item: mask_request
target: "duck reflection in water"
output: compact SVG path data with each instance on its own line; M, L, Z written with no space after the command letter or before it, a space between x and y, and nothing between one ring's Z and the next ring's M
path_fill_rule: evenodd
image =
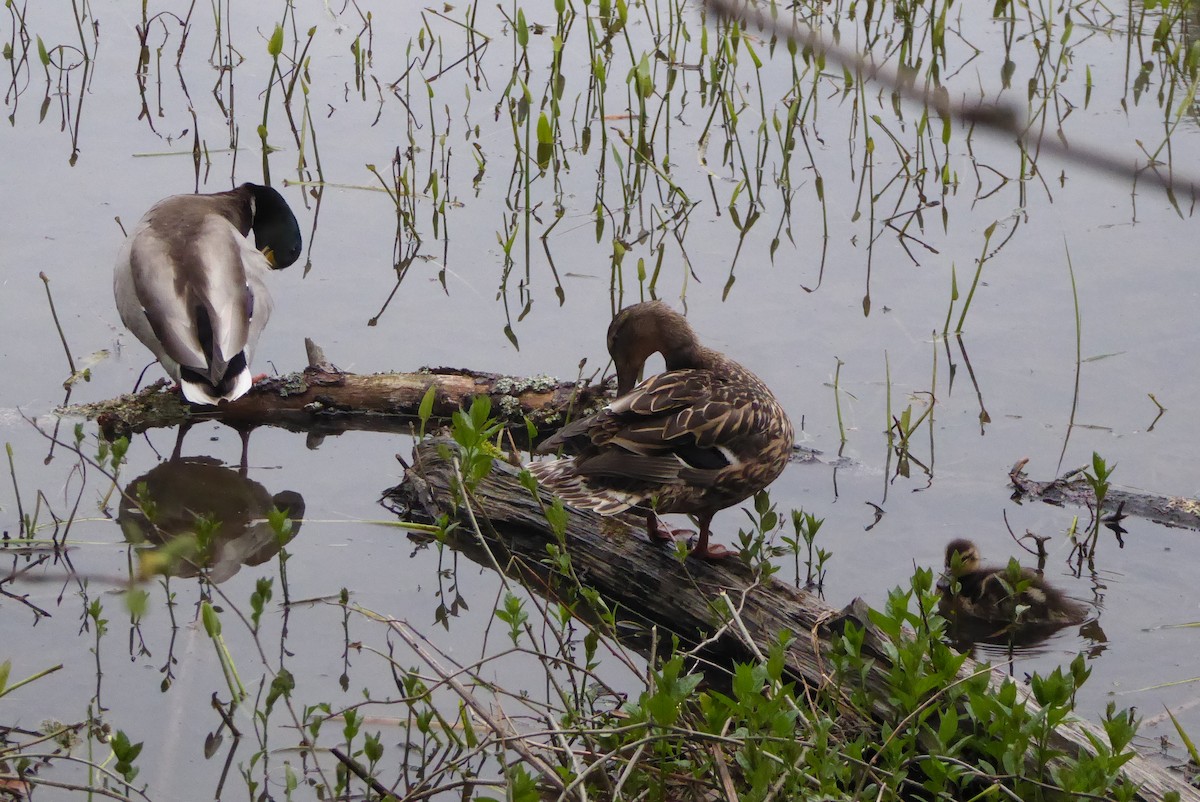
M948 632L957 647L986 643L1014 646L1032 646L1042 642L1061 629L1082 624L1089 619L1089 608L1082 603L1069 598L1046 582L1039 572L1021 566L1013 559L1005 566L982 566L979 549L971 540L958 539L948 543L945 554L945 571L937 586L940 593L939 611L948 623Z
M273 495L262 485L248 478L243 470L232 469L212 457L173 458L128 483L119 506L118 522L128 543L149 546L142 553L143 572L188 577L202 574L217 584L236 574L242 565L259 565L272 557L298 533L306 507L302 495L290 490ZM285 515L280 528L272 527L267 516L276 508Z

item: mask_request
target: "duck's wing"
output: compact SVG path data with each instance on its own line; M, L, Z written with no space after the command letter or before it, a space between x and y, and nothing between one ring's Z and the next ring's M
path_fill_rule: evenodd
M151 224L135 234L130 253L130 269L136 295L163 351L180 365L205 373L213 369L220 375L228 358L240 352L246 338L253 301L248 291L239 247L233 237L239 236L230 223L213 217L201 223L195 236L178 239L176 233Z
M966 573L959 577L959 581L962 595L975 601L994 606L1004 604L1010 600L1012 589L1004 578L1003 570L989 565Z
M241 352L252 345L270 313L270 300L260 276L269 268L265 260L227 219L220 215L199 213L191 208L164 211L161 204L149 213L132 236L128 249L128 283L154 340L146 343L160 358L165 357L213 385L220 385L232 361L249 358Z
M587 429L590 448L583 448L575 461L578 472L585 475L620 477L651 482L686 483L702 487L715 481L720 471L759 457L782 432L777 402L767 393L741 382L729 381L709 370L681 370L662 373L646 381L599 413Z
M248 322L245 342L243 346L246 362L250 362L260 336L273 310L273 300L264 279L272 269L264 254L253 247L247 239L241 238L238 243L242 256L241 260L247 276L247 291L250 296Z

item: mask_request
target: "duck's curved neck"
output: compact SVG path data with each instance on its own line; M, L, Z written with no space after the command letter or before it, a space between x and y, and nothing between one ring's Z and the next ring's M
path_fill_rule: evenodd
M664 348L662 352L667 370L694 369L705 369L713 367L717 360L717 353L694 342L681 343L672 348Z

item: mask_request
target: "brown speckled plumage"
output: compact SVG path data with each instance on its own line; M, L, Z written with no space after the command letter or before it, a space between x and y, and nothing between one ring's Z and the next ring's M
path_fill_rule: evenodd
M648 511L648 534L656 537L653 512L696 514L701 530L695 552L718 557L723 551L708 547L709 525L714 514L745 499L769 485L786 466L793 444L793 428L784 410L763 382L737 362L700 344L685 318L661 302L646 302L623 309L609 326L608 345L618 373L618 398L599 413L566 426L540 446L539 453L565 452L561 459L530 463L529 468L540 481L574 506L611 514L634 507ZM649 355L661 351L668 370L633 386Z

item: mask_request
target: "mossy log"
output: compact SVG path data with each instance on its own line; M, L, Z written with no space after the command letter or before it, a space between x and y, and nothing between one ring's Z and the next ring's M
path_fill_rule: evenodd
M66 407L59 414L96 420L107 439L205 421L217 421L243 432L261 426L273 426L318 437L352 431L409 433L419 421L419 407L430 387L436 388L430 419L430 428L448 424L454 412L468 408L481 394L490 398L492 413L521 447L529 446L528 425L534 425L538 439L548 436L569 421L599 411L615 394L615 379L570 382L545 375L518 377L454 367L422 368L418 371L363 375L343 372L325 361L321 349L308 340L309 366L300 372L259 380L244 397L215 406L189 405L178 388L164 378L138 392L103 401ZM792 461L815 462L820 453L803 446L795 446Z
M840 612L804 591L775 579L762 580L736 559L712 562L691 558L680 562L669 548L646 539L643 518L604 518L594 513L569 508L565 538L573 569L581 581L597 591L610 609L625 611L645 624L676 635L689 648L708 641L704 656L725 667L767 653L783 632L795 635L785 659L788 677L812 687L828 687L832 673L829 660L832 644L849 620L867 631L863 651L872 664L864 679L870 691L882 691L889 661L885 647L886 636L869 622L866 604L859 599ZM472 521L479 521L490 549L464 548L465 554L490 566L493 554L503 570L520 576L547 595L555 595L556 581L545 565L548 545L559 543L544 517L542 505L552 503L551 495L536 499L518 481L515 467L499 463L471 494L473 509L468 509L456 491L455 466L447 459L453 447L445 439L423 441L414 451L413 466L391 494L408 515L432 520L443 513L462 523L461 531L472 532ZM1149 802L1175 791L1184 802L1200 802L1200 793L1181 777L1139 755L1124 765L1124 777L1139 790L1135 798ZM1076 721L1058 726L1050 747L1068 755L1095 754L1088 733L1107 744L1106 736L1092 724ZM877 706L868 716L876 723L897 721L900 712L889 707L886 693L873 693ZM1028 691L1018 685L1019 700L1034 712L1038 706ZM981 665L968 659L959 674L964 677L981 671ZM1007 679L1001 671L992 670L991 681L995 691ZM720 622L715 610L736 609L737 615ZM1036 755L1027 756L1031 776L1036 774ZM875 726L871 721L850 721L846 726Z
M1110 486L1105 497L1104 508L1100 513L1103 518L1129 516L1144 518L1167 526L1194 529L1200 529L1200 500L1195 498L1173 497L1128 491ZM1094 509L1096 505L1095 493L1083 475L1083 468L1076 469L1048 482L1039 482L1028 478L1023 470L1028 460L1021 460L1010 469L1010 480L1018 498L1038 500L1058 506L1073 505Z
M526 419L545 432L558 428L567 417L590 413L606 403L610 388L608 383L567 382L544 376L522 378L455 368L430 368L411 373L349 374L327 366L310 366L303 371L260 381L244 397L212 407L187 404L177 388L163 380L133 394L106 401L66 408L61 412L96 420L107 438L210 419L242 430L267 425L320 435L330 435L352 430L408 432L417 418L420 404L430 386L436 388L431 418L434 424L448 421L453 412L468 407L476 396L487 395L492 399L492 414L519 437L526 431Z

